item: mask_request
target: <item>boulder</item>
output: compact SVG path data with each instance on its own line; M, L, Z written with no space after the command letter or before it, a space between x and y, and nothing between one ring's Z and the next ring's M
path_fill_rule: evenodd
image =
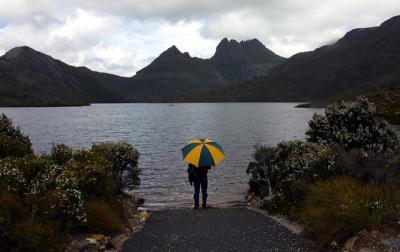
M139 205L143 205L145 201L145 199L140 197L141 198L138 198L136 202L138 206Z

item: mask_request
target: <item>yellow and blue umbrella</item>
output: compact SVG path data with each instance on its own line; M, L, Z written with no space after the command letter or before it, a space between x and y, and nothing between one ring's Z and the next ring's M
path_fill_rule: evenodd
M181 149L183 156L183 160L188 163L192 164L197 167L210 166L214 166L220 164L224 158L224 154L223 149L220 145L206 138L206 139L199 138L191 141L184 147Z

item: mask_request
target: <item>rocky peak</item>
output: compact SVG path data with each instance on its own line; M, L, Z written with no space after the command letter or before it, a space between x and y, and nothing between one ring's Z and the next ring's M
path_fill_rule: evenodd
M173 45L165 51L157 58L151 63L154 64L158 64L173 63L177 63L186 61L191 59L191 57L188 52L183 53L174 45Z
M244 63L251 62L265 62L271 60L283 60L284 58L278 56L264 46L259 40L255 39L251 39L238 42L236 40L224 38L218 45L215 53L211 60L213 62L220 65L226 65L240 62Z
M156 71L170 67L182 64L185 64L189 62L193 59L187 52L183 53L174 45L173 45L165 51L158 56L152 63L136 73L138 74L142 74L146 72Z

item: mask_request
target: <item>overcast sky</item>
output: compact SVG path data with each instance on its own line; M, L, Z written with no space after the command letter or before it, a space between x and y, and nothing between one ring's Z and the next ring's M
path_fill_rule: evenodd
M197 0L193 1L181 0L0 0L0 55L16 46L27 45L72 65L86 66L94 70L129 76L148 64L163 51L174 44L182 51L187 51L193 56L208 58L214 54L216 45L224 37L239 40L257 38L269 48L278 54L287 57L299 52L311 50L325 44L334 42L352 28L375 26L392 16L400 14L400 0L225 0Z

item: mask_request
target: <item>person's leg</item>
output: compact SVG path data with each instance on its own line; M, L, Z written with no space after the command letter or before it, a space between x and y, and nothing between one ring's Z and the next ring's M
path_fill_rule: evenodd
M206 208L207 198L208 194L207 193L208 181L207 174L203 175L201 183L202 197L202 204L203 208Z
M194 208L198 208L199 204L199 200L200 188L200 181L199 179L195 179L194 182Z

